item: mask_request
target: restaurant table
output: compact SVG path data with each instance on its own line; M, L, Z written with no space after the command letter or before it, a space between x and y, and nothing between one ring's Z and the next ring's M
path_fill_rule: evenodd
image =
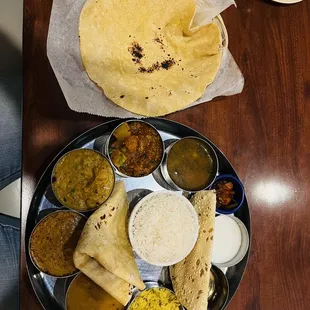
M306 310L310 309L310 150L310 1L306 0L297 4L288 6L261 0L237 0L237 8L231 7L222 14L229 34L229 48L245 77L245 86L242 94L217 99L183 111L171 114L167 118L192 127L202 133L217 145L232 163L245 187L251 214L252 226L251 250L247 268L239 288L227 309L268 310ZM68 107L46 55L46 43L52 0L24 0L24 36L23 40L24 78L22 192L21 285L21 309L37 310L41 308L29 281L25 264L24 232L30 202L37 182L50 161L71 140L86 130L109 119L75 112Z

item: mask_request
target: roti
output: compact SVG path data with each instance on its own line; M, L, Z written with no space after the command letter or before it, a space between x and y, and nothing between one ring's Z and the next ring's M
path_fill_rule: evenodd
M204 92L206 88L214 79L219 68L221 59L221 35L218 26L213 23L190 30L190 25L195 13L195 0L179 0L176 6L175 1L159 0L155 1L149 0L88 0L81 11L79 25L80 47L82 60L90 79L96 83L110 100L127 110L144 116L161 116L185 108L199 98Z
M84 228L73 257L75 266L100 286L108 293L124 305L126 305L131 297L131 290L133 285L142 290L146 287L140 277L138 269L130 243L127 231L126 224L128 209L127 195L125 190L125 186L123 182L117 182L110 198L96 211L89 218Z
M191 253L182 261L170 268L170 274L173 286L173 288L178 299L188 310L203 310L207 309L208 302L211 261L213 245L213 239L215 219L216 199L216 195L214 191L202 191L195 194L191 200L192 203L198 214L200 230L197 242Z

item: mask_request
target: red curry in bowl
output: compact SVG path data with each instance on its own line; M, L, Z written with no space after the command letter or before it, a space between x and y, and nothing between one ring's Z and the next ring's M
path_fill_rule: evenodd
M164 151L163 142L157 130L151 125L143 121L129 121L123 123L114 130L108 142L108 152L111 161L118 171L126 176L135 177L142 177L151 174L161 163Z

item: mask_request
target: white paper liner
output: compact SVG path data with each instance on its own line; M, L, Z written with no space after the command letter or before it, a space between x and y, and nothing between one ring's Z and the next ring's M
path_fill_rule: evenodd
M54 0L51 15L47 44L47 55L54 72L68 104L71 109L78 112L84 112L101 116L125 118L132 117L140 118L142 116L130 112L118 106L109 100L103 93L89 78L83 66L80 54L78 32L79 16L86 0ZM187 108L203 102L209 101L218 96L226 96L236 94L242 91L244 84L244 79L242 74L228 49L224 47L222 63L213 83L207 87L205 92L202 97L187 107ZM196 13L192 22L192 27L197 27L198 23L202 25L209 23L212 19L229 6L235 2L231 0L197 0Z
M212 20L222 12L228 8L229 6L234 5L236 6L235 1L231 0L196 0L196 9L195 14L192 21L191 22L190 28L193 29L205 25L212 22Z

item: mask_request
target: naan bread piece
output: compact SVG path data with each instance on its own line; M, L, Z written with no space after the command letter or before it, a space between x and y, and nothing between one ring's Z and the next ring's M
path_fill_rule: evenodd
M90 216L84 228L74 254L74 260L75 266L79 269L116 299L126 305L131 296L129 294L132 284L142 290L146 287L140 277L139 272L130 243L127 231L127 223L128 203L124 182L117 182L110 198L97 210Z
M197 242L191 253L182 261L173 266L170 267L170 274L173 286L173 288L178 299L188 310L206 310L208 304L209 286L211 262L213 243L213 238L215 221L216 195L214 191L202 191L195 194L191 200L192 203L199 217L200 230Z
M85 68L91 80L97 84L108 98L118 105L129 111L146 116L158 116L167 114L186 107L202 96L207 86L213 82L220 65L222 54L221 50L222 40L220 30L214 22L191 31L189 27L195 13L195 0L180 0L176 1L158 0L87 0L80 14L79 27L81 57Z

